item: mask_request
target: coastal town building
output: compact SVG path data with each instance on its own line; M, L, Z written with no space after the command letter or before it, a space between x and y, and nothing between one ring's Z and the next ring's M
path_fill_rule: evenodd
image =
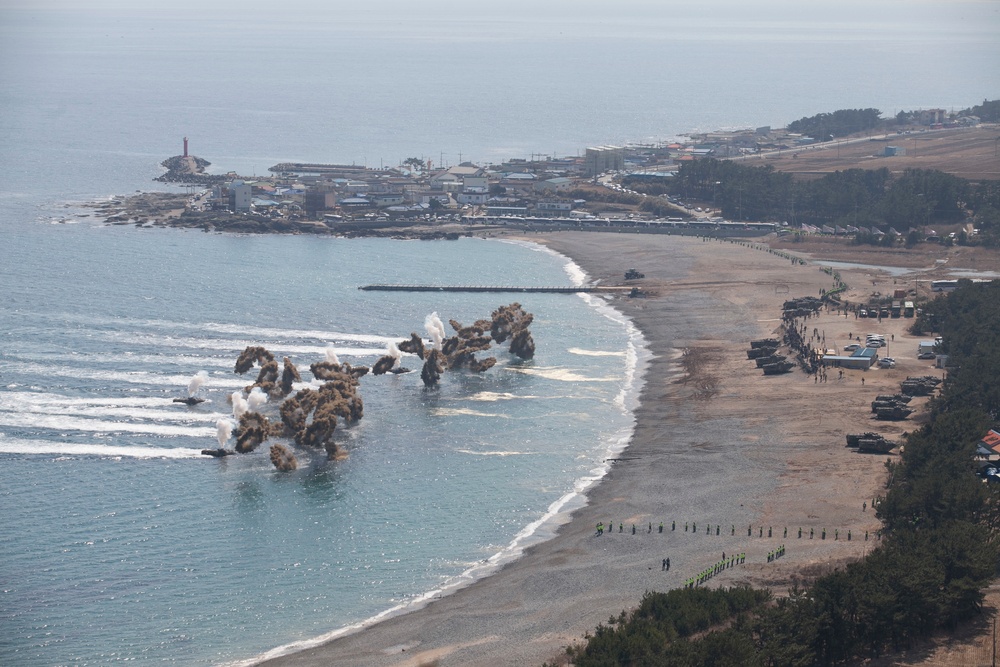
M535 206L535 210L539 215L560 217L563 216L569 216L573 206L573 202L567 200L551 199L537 201Z
M537 192L554 192L569 189L574 183L573 179L566 177L557 177L538 182L533 185L534 190Z
M587 148L585 152L585 175L590 177L610 171L616 171L624 169L624 151L622 147L614 146L600 146Z
M242 180L234 180L229 185L228 191L229 203L229 209L235 212L244 212L250 210L252 201L252 189L250 185Z

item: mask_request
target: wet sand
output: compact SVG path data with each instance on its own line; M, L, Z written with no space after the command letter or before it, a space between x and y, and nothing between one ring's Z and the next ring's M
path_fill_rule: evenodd
M874 422L868 405L877 393L892 393L904 377L932 372L932 364L915 360L916 342L903 331L910 320L861 320L827 312L807 322L825 335L827 347L843 348L851 335L879 332L893 338L888 353L901 361L897 369L830 372L825 383L801 372L765 377L746 356L747 341L776 333L783 300L831 288L833 279L814 265L793 265L789 260L748 245L671 236L571 232L531 238L573 258L592 278L604 284L623 284L624 270L635 266L647 276L636 283L647 292L646 298L617 298L611 303L644 333L652 358L646 367L633 438L607 476L587 494L589 500L551 540L534 546L495 574L411 611L320 646L269 660L268 665L535 665L559 659L564 647L622 611L634 607L646 591L673 589L726 554L746 552L746 563L713 578L711 586L751 583L784 593L792 583L857 558L874 545L877 522L869 505L884 483L884 455L863 455L845 447L844 434L873 430L895 439L914 422ZM847 298L857 302L874 290L892 290L893 278L859 271L840 272L852 289ZM787 554L775 563L766 563L766 553L784 543ZM597 522L616 525L611 534L595 535ZM663 558L671 558L670 572L660 570Z

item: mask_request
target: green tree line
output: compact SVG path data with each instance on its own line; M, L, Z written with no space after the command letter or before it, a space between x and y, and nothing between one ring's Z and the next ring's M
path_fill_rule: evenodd
M1000 100L984 100L982 104L976 105L970 108L962 110L959 115L964 116L970 115L979 117L982 122L1000 122Z
M788 124L787 129L791 132L803 134L819 141L827 141L837 137L841 137L874 129L883 123L880 110L873 108L864 109L844 109L835 111L831 113L822 113L799 119Z
M904 450L896 463L888 464L892 480L878 506L878 517L883 522L884 538L865 558L815 580L807 589L792 589L787 597L772 601L765 592L742 588L716 590L688 589L647 593L638 609L600 626L583 644L566 649L570 663L581 667L623 665L703 665L798 666L854 664L908 647L940 628L952 628L981 612L984 589L997 572L1000 496L993 484L985 485L975 473L974 455L976 443L1000 416L1000 392L996 378L1000 376L1000 281L978 284L965 280L954 293L931 302L915 325L917 331L934 327L943 335L944 349L959 366L950 369L941 396L931 402L930 421L906 438Z
M892 228L904 234L911 228L936 224L952 224L971 221L984 232L982 243L996 247L1000 231L1000 184L992 181L977 183L936 170L908 169L895 177L885 168L873 170L853 169L835 172L812 181L796 181L790 174L776 171L771 165L760 167L727 160L703 159L684 163L666 187L671 195L710 203L721 209L722 215L732 220L784 221L793 224ZM624 179L630 189L646 192L644 183L637 179Z

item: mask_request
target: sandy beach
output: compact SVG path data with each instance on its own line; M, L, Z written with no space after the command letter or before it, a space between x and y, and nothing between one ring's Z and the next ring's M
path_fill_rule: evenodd
M845 447L844 434L873 430L895 439L915 422L874 422L869 406L876 393L893 393L906 376L934 373L933 362L916 360L917 341L906 333L908 319L862 320L829 311L806 321L825 338L825 346L843 349L849 338L877 331L891 341L887 353L900 361L896 368L838 372L832 368L825 383L800 371L765 378L745 354L749 340L777 332L782 301L832 288L832 278L814 264L799 265L752 244L671 236L572 232L530 238L572 258L594 279L609 285L622 285L624 269L635 267L644 273L645 298L617 298L611 303L644 333L650 353L632 442L555 538L537 545L493 575L426 605L318 647L269 660L268 665L534 665L559 660L564 648L610 617L635 606L646 591L674 588L726 554L746 552L746 564L727 570L709 583L714 586L742 583L771 587L781 596L792 583L861 556L874 545L877 525L870 503L884 485L886 455L864 455ZM851 289L846 298L857 303L874 291L892 293L894 278L880 271L840 270ZM787 555L768 564L766 553L784 543ZM610 534L595 535L597 522L616 526ZM670 572L662 571L662 559L671 558Z

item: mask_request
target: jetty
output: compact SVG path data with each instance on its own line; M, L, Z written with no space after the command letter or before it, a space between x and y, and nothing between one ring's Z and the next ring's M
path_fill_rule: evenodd
M361 286L357 289L368 291L436 292L469 292L492 293L555 293L572 294L584 292L612 291L631 288L623 288L588 286L571 287L549 286L493 286L471 285L425 285L403 284L372 284Z

